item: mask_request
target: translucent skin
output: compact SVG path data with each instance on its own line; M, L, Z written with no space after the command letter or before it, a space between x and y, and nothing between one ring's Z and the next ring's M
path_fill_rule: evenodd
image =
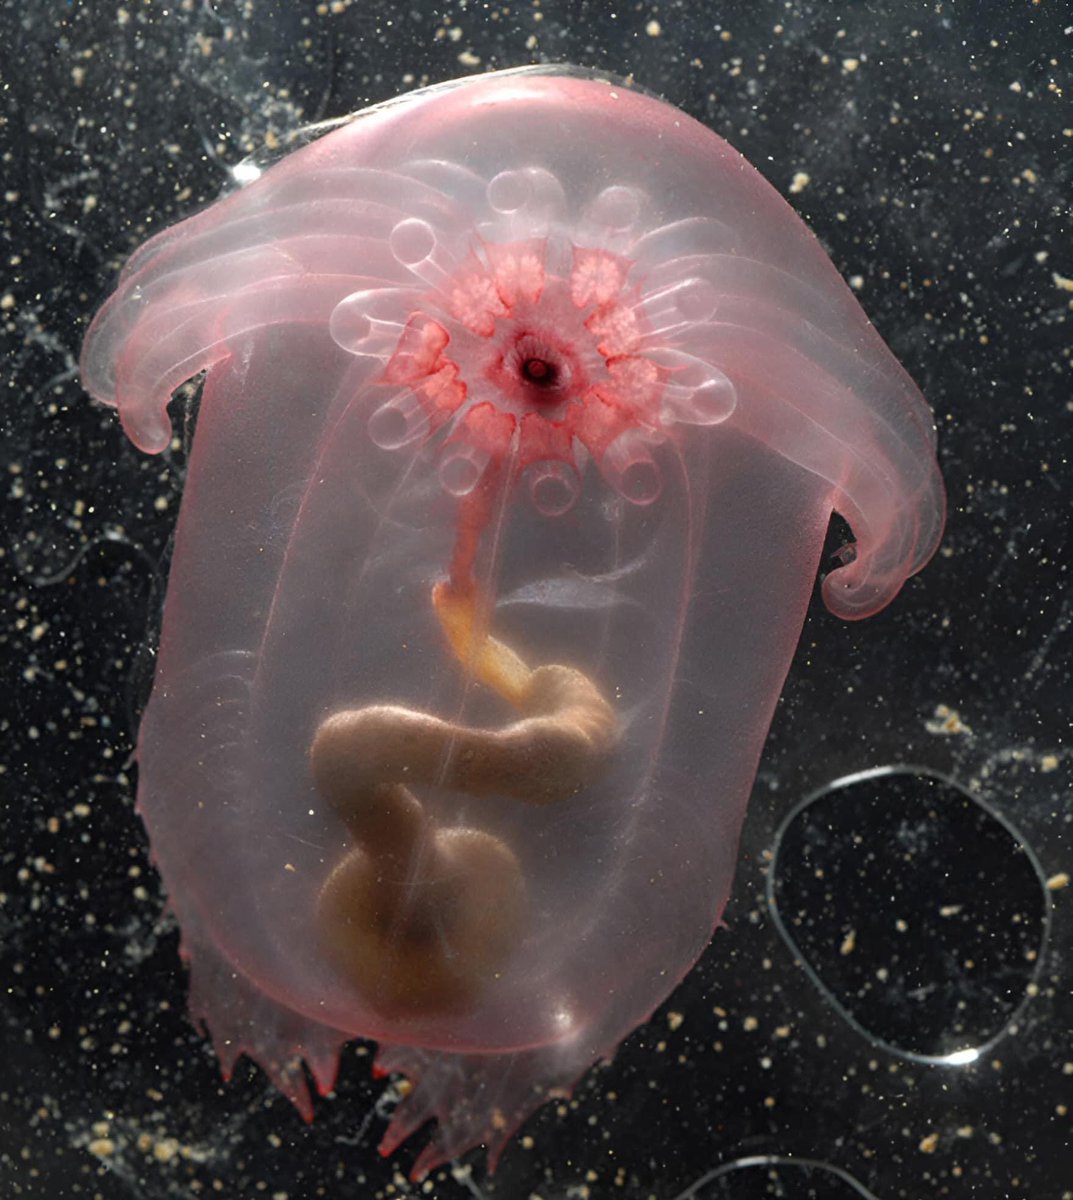
M85 339L82 376L93 396L117 407L131 440L152 454L168 445L172 389L207 371L170 579L155 687L139 734L139 802L191 963L191 1012L206 1023L226 1070L247 1051L308 1117L312 1109L298 1059L330 1090L341 1044L356 1035L379 1040L378 1071L403 1071L414 1083L381 1146L387 1154L430 1116L439 1123L414 1175L483 1141L493 1164L516 1125L645 1020L696 960L719 920L731 885L740 826L764 739L799 633L832 510L850 522L856 549L823 583L828 608L847 619L875 613L934 552L944 519L931 413L807 228L756 171L718 136L662 102L571 71L498 73L418 93L369 111L283 160L241 191L151 240L134 255Z

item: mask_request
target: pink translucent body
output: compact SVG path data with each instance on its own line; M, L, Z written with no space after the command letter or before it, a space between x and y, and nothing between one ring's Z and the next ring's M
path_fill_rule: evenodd
M828 607L847 618L880 609L935 550L944 511L929 410L804 225L753 168L716 135L660 101L572 73L516 72L434 89L370 111L287 158L244 189L154 239L134 255L86 339L82 374L93 396L116 406L137 445L158 453L171 437L166 405L179 383L207 371L170 580L156 683L139 736L139 801L191 962L191 1011L208 1026L226 1070L245 1050L308 1115L302 1057L324 1091L332 1086L340 1045L356 1035L379 1040L378 1068L404 1072L415 1084L384 1139L387 1152L431 1116L439 1123L416 1173L483 1141L494 1160L517 1123L641 1024L696 960L722 914L733 874L739 830L766 731L798 637L831 511L850 521L857 551L823 585ZM317 926L329 877L360 840L311 768L312 745L329 716L373 711L443 726L442 766L423 776L395 767L423 830L396 871L368 850L372 880L394 890L383 967L357 977L338 966ZM498 730L520 719L478 664L483 645L530 668L556 663L606 701L612 728L565 794L550 802L526 798L525 725L517 783L465 785L458 730ZM515 908L454 998L431 995L392 1011L392 928L422 906L431 954L449 974L465 929L427 898L431 841L464 830L509 859ZM433 589L463 614L453 650Z

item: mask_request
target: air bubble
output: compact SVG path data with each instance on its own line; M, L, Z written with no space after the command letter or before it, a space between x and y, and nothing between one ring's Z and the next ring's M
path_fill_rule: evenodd
M769 900L777 927L794 958L848 1026L898 1056L955 1067L973 1063L1020 1021L1020 1014L1034 1003L1051 917L1043 869L1023 837L997 811L947 779L910 768L892 766L837 780L796 807L780 829L768 878Z
M371 441L381 449L394 450L402 448L424 438L429 430L428 414L418 399L411 390L399 394L382 404L370 415L367 428Z
M471 493L480 481L490 458L487 452L466 443L455 443L446 449L439 465L439 477L441 485L446 492L454 497L461 498Z
M577 472L571 465L560 461L548 460L536 464L529 469L527 475L530 498L535 509L548 518L562 516L573 507L579 495L579 480Z
M631 503L642 506L653 503L659 496L662 490L662 474L649 449L653 440L652 436L640 430L632 429L623 433L611 443L600 462L601 473L616 491Z

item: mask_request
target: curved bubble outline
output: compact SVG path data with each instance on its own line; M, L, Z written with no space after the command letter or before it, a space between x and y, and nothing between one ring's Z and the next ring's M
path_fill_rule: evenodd
M737 1171L765 1167L790 1167L801 1170L816 1170L836 1178L847 1185L864 1200L878 1200L877 1196L854 1178L847 1170L834 1164L815 1159L783 1155L756 1155L735 1160L712 1169L676 1196L673 1200L693 1200L700 1189L715 1180Z
M843 776L811 792L792 808L774 834L765 887L767 906L773 922L783 941L826 1003L858 1034L870 1044L884 1050L899 1059L924 1064L951 1067L969 1066L989 1052L1019 1024L1041 980L1050 949L1053 919L1053 900L1047 885L1047 876L1034 848L1011 821L989 802L974 794L947 774L926 767L904 764L876 768ZM995 1033L981 1044L942 1055L929 1055L901 1048L866 1028L836 999L793 938L779 911L775 890L779 852L789 827L805 809L837 790L871 780L894 775L903 775L933 780L957 791L1000 825L1022 848L1038 880L1043 900L1039 950L1023 995L1014 1010Z

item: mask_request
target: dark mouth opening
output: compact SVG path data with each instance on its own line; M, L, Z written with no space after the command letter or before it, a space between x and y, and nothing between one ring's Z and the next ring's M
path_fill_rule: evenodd
M534 356L523 360L521 364L521 373L524 380L527 384L540 389L554 389L558 383L559 371L556 363L546 358Z
M569 383L571 375L570 365L565 356L543 339L531 334L524 334L517 341L508 357L505 365L516 374L518 381L532 400L545 403L558 401Z

